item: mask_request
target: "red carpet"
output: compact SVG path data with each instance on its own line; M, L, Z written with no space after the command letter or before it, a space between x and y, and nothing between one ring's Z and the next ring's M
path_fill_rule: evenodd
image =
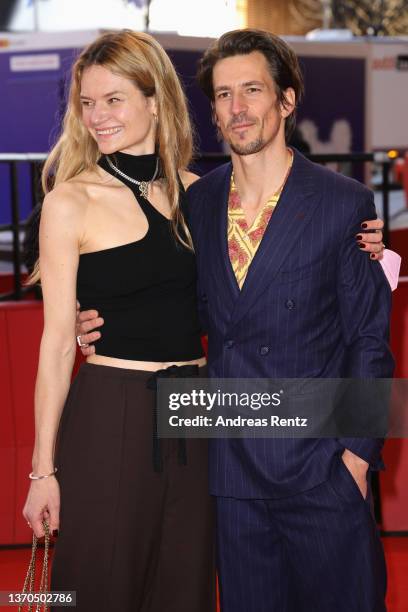
M383 543L387 560L388 576L388 586L387 609L390 612L408 612L408 537L388 537L383 539Z
M382 539L386 554L388 570L388 589L387 608L388 612L408 612L408 537L390 537ZM30 549L19 549L9 550L5 550L0 550L0 591L12 591L19 590L23 583L30 556ZM15 610L18 608L8 607L7 610Z

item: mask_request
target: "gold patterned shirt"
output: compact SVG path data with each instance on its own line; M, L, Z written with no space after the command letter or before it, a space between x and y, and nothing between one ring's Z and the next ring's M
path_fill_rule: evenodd
M277 203L281 192L274 194L265 204L250 227L248 227L243 210L241 206L241 201L232 176L231 181L228 205L228 248L230 261L240 289L242 288L245 279L250 265L261 241L272 214Z
M291 156L288 169L284 180L281 186L276 193L270 196L249 228L247 224L239 195L234 182L234 175L232 172L230 187L228 206L228 248L230 261L239 287L241 290L249 268L260 244L270 219L285 185L293 163L293 150L287 149Z

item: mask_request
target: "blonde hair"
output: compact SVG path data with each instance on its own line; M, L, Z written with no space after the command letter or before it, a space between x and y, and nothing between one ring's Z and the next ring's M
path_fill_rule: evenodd
M72 67L72 75L67 108L63 121L61 135L47 158L42 173L42 185L45 194L58 184L71 178L86 170L94 169L100 156L97 145L82 121L82 108L80 102L81 79L85 69L94 65L100 65L129 80L147 97L155 96L157 108L156 147L166 181L171 208L172 227L176 239L187 247L192 249L191 237L179 206L179 193L178 170L187 168L191 160L193 152L192 130L187 105L186 98L172 62L160 44L149 34L127 30L104 33L82 51ZM32 284L40 279L39 259L29 279Z

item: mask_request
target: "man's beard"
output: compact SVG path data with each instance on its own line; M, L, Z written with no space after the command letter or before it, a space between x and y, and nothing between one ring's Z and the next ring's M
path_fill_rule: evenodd
M244 156L253 154L257 153L263 149L266 143L263 137L263 122L262 120L261 125L254 119L243 114L231 121L228 127L231 128L235 125L238 125L247 121L255 121L259 126L259 133L257 137L252 141L248 143L241 145L238 141L238 143L232 141L232 139L226 139L232 151L238 155Z
M259 136L258 138L251 142L241 146L230 141L228 143L232 151L238 155L244 156L253 154L257 153L263 149L266 143L262 136Z

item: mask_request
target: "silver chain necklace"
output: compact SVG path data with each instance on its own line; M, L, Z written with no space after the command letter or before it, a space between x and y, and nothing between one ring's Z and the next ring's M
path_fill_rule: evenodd
M157 157L155 170L152 178L148 181L139 181L129 176L116 167L110 159L109 156L106 156L107 161L112 170L113 170L119 175L129 181L137 185L139 188L141 196L147 199L149 186L153 183L157 176L158 172L159 162L159 158Z

